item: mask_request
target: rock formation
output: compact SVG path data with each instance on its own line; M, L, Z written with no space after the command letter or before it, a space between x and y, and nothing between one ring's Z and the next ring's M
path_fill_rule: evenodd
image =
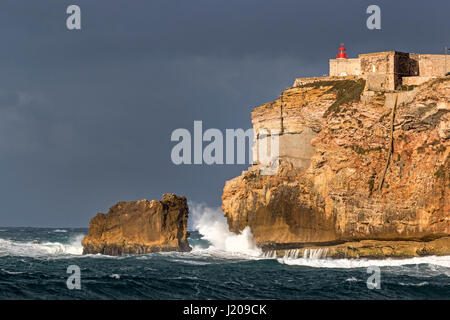
M264 165L256 163L240 176L226 182L222 198L222 207L231 231L238 232L250 226L257 244L265 250L278 250L277 255L284 255L287 249L325 248L331 257L401 257L434 254L450 254L450 103L450 77L437 78L415 88L411 91L379 92L364 90L364 80L350 77L300 82L296 82L295 86L284 91L276 101L265 104L253 110L252 119L257 142L264 142L265 137L257 134L263 129L269 132L279 132L279 168L272 174L263 174Z
M83 254L95 254L99 253L107 255L140 254L162 251L191 251L187 239L188 235L187 230L188 208L186 198L170 194L164 194L161 201L153 200L142 200L135 202L120 202L111 207L107 214L100 213L90 220L89 233L82 241L83 249Z

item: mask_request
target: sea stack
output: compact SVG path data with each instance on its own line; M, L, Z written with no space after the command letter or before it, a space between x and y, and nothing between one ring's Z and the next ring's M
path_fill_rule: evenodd
M396 52L386 52L361 57L361 71L326 77L297 79L291 88L286 89L277 100L255 108L251 114L255 135L254 164L240 176L226 182L222 198L222 205L230 230L237 233L250 226L257 245L272 256L315 256L341 258L348 257L399 258L429 255L450 255L450 77L441 75L427 78L420 84L408 85L418 76L390 79L398 74L388 68L408 68L408 64L395 64L398 59L377 60L379 56L396 57ZM279 153L270 164L259 161L258 147L274 138L278 139ZM426 75L427 69L422 67L420 59L418 75ZM382 65L384 60L396 62L387 66ZM376 82L384 78L383 86ZM364 63L372 56L371 64ZM381 70L378 74L371 70Z
M98 213L90 222L88 235L82 240L83 254L101 254L117 256L124 254L144 254L153 252L170 251L186 252L192 250L187 240L188 234L187 230L188 208L186 197L173 194L164 194L161 201L154 200L150 201L145 199L135 202L119 202L110 208L108 214Z

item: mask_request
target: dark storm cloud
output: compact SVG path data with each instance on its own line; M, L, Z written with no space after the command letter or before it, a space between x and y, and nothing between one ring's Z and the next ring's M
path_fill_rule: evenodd
M193 120L203 120L204 128L249 128L251 108L273 99L298 76L322 75L328 72L328 59L334 56L338 45L344 41L352 57L361 52L393 49L407 51L439 53L449 39L449 1L326 1L262 0L122 1L100 0L78 1L36 1L13 0L0 3L0 164L0 225L55 226L86 226L91 216L120 200L134 200L146 197L158 199L164 191L187 195L190 200L219 205L224 181L239 174L247 166L174 166L170 160L170 133L178 127L192 130ZM365 10L369 4L380 4L382 11L382 30L370 31L365 26ZM82 31L68 31L65 27L66 9L69 4L79 4L82 12Z

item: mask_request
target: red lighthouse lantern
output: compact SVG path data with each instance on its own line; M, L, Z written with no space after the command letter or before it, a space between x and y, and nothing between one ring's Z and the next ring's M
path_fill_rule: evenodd
M341 47L339 48L338 53L336 56L336 58L338 58L347 59L348 57L348 53L347 55L346 50L343 44L344 43L341 43Z

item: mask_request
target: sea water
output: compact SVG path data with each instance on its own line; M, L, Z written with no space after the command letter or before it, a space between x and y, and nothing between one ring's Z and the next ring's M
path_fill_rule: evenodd
M239 235L229 232L223 215L218 210L199 205L191 205L191 217L189 223L191 234L189 241L194 250L188 253L169 252L115 257L100 255L82 255L81 239L89 232L84 228L12 228L0 227L0 299L393 299L450 299L450 257L425 257L397 260L393 259L375 260L330 259L326 257L326 250L308 252L301 256L294 249L281 259L269 252L263 253L254 243L251 231L248 227ZM71 264L80 268L81 290L69 290L66 283L71 274L66 271ZM369 289L366 282L369 277L368 267L380 267L381 289Z

